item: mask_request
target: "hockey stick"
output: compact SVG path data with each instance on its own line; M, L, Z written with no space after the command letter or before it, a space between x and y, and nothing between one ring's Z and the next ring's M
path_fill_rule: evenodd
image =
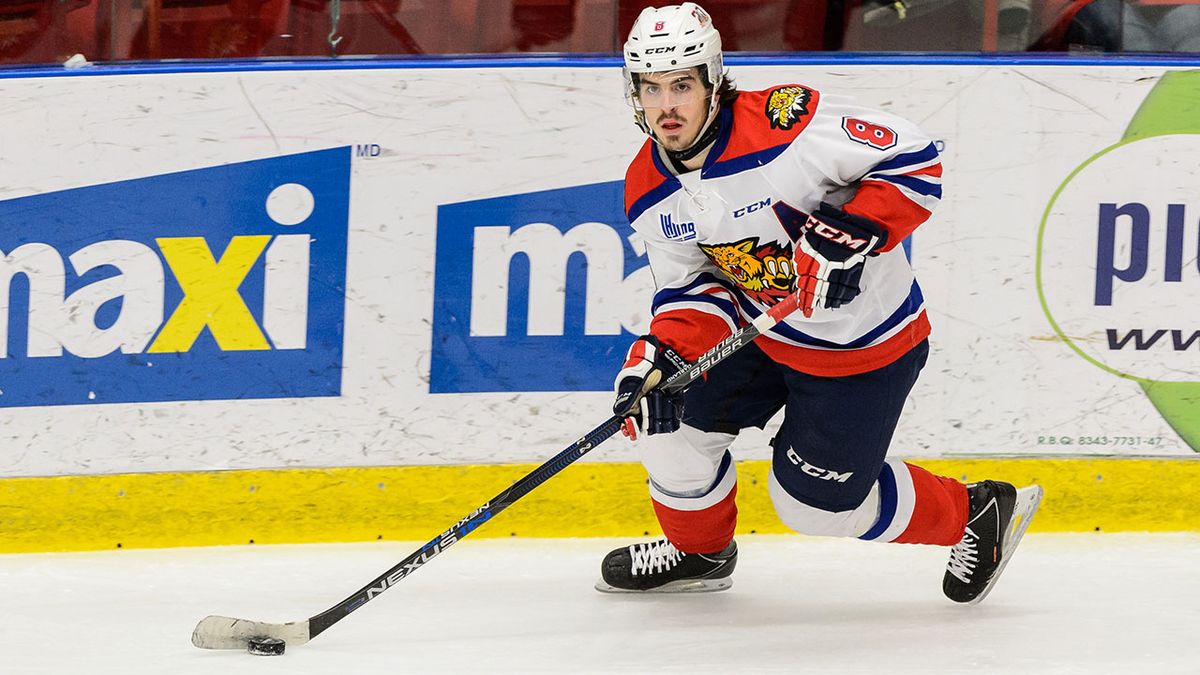
M261 622L220 616L208 616L200 621L193 632L192 641L196 647L208 649L246 649L251 638L266 637L280 639L292 646L306 643L397 583L619 431L624 419L614 415L492 499L470 513L441 534L338 604L306 620L284 623ZM720 362L770 329L799 306L798 294L793 294L723 340L665 382L662 388L674 392L681 391Z

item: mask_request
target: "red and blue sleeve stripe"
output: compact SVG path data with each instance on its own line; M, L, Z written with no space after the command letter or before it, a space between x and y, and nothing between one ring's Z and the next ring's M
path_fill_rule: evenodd
M882 250L889 250L900 243L929 218L942 196L941 174L942 168L936 147L931 143L921 150L897 155L875 166L863 176L857 194L843 207L846 212L868 218L882 225L888 233L888 245Z
M707 349L732 333L740 323L733 292L727 284L709 272L703 272L685 286L661 288L656 294L652 302L653 318L650 331L686 359L693 360L701 355Z

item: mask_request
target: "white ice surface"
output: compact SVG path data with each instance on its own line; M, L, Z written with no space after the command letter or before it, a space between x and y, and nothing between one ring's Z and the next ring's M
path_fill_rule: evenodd
M978 607L956 606L939 592L946 549L783 536L744 536L733 589L725 593L663 596L604 595L591 589L602 555L620 542L612 540L483 540L462 542L312 641L277 657L199 650L190 645L190 630L209 613L269 621L304 619L341 600L416 548L412 543L247 547L0 556L0 674L148 673L156 675L318 673L925 673L1130 673L1200 673L1200 535L1033 535L1028 535L995 591Z

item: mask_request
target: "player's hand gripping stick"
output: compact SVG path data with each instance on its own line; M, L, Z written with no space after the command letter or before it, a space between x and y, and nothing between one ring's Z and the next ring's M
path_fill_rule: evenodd
M644 335L632 343L628 351L626 361L614 381L615 402L613 408L614 414L625 419L621 431L628 439L635 440L642 434L649 435L678 431L683 411L683 401L679 393L669 393L656 387L663 381L688 366L687 362L670 347L661 343L655 335Z

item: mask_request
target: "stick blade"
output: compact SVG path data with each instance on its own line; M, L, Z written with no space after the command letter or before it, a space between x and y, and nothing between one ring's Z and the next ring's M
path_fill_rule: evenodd
M271 637L283 640L290 646L304 644L310 640L310 624L308 620L280 624L247 620L214 615L206 617L199 622L193 632L192 642L197 648L220 650L245 650L251 637Z

